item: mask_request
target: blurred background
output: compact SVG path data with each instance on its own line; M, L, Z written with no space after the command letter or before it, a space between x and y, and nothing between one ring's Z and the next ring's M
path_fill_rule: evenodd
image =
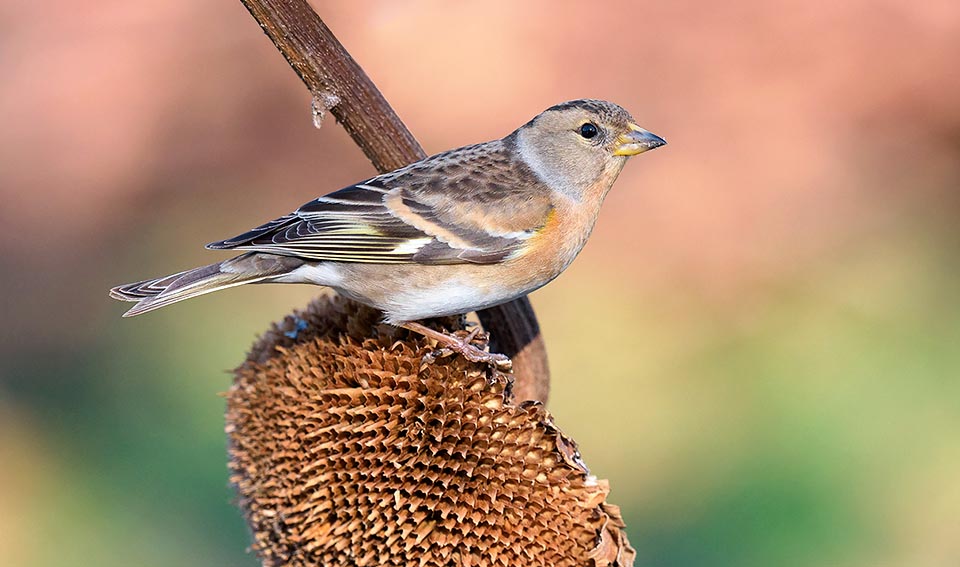
M550 105L580 96L615 100L671 145L631 161L610 196L590 244L564 276L532 296L549 348L554 378L550 408L565 432L576 438L593 473L612 480L612 501L621 505L642 566L957 566L960 560L960 5L955 0L810 2L801 0L655 3L315 2L315 6L430 153L502 136ZM374 172L335 122L313 128L307 91L238 2L90 0L83 5L57 0L0 5L0 226L0 307L0 555L8 565L253 566L247 535L227 484L222 393L256 334L318 292L299 286L252 286L177 305L142 318L121 320L125 306L107 299L108 287L226 258L201 246L238 233Z

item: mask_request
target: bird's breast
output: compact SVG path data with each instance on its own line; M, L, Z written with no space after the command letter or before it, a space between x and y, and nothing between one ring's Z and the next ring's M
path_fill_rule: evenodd
M581 251L591 233L596 217L586 210L565 204L554 207L544 225L530 240L522 254L504 264L509 268L509 277L515 285L535 289L549 282L565 270Z

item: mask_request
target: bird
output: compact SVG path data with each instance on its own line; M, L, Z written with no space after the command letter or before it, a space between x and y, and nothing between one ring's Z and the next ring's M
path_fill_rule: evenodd
M637 125L630 113L614 102L581 98L552 106L503 138L446 151L314 199L293 211L234 237L206 245L208 249L241 252L227 260L165 276L114 287L110 297L137 303L122 316L139 315L186 299L245 284L262 283L305 283L332 288L342 295L382 311L384 322L419 333L472 361L509 366L505 356L481 350L470 342L474 335L463 338L431 329L420 321L486 309L522 297L552 281L570 265L586 243L596 223L602 203L629 158L667 144L664 139Z

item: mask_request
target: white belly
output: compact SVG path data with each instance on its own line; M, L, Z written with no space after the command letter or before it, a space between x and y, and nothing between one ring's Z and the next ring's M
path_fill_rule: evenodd
M527 290L498 284L496 275L479 266L416 266L360 264L318 263L305 265L276 281L291 283L308 283L330 287L349 298L383 311L387 323L395 324L429 318L463 314L508 302L539 288L545 281ZM412 275L409 270L417 270L417 276ZM486 285L477 285L482 280Z
M498 305L512 300L525 294L507 290L481 290L471 284L453 280L453 281L438 282L432 286L420 289L399 289L380 305L374 305L384 311L386 322L393 324L430 318L462 314Z

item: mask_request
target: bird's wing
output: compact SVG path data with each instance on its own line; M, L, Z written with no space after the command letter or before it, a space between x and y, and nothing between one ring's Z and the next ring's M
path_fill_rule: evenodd
M496 263L523 253L525 243L545 224L551 208L548 196L530 188L529 194L520 194L505 185L483 186L482 178L467 181L408 172L404 175L382 176L343 189L305 204L296 211L231 239L209 244L207 248L249 250L291 256L317 261L438 264L475 263Z

